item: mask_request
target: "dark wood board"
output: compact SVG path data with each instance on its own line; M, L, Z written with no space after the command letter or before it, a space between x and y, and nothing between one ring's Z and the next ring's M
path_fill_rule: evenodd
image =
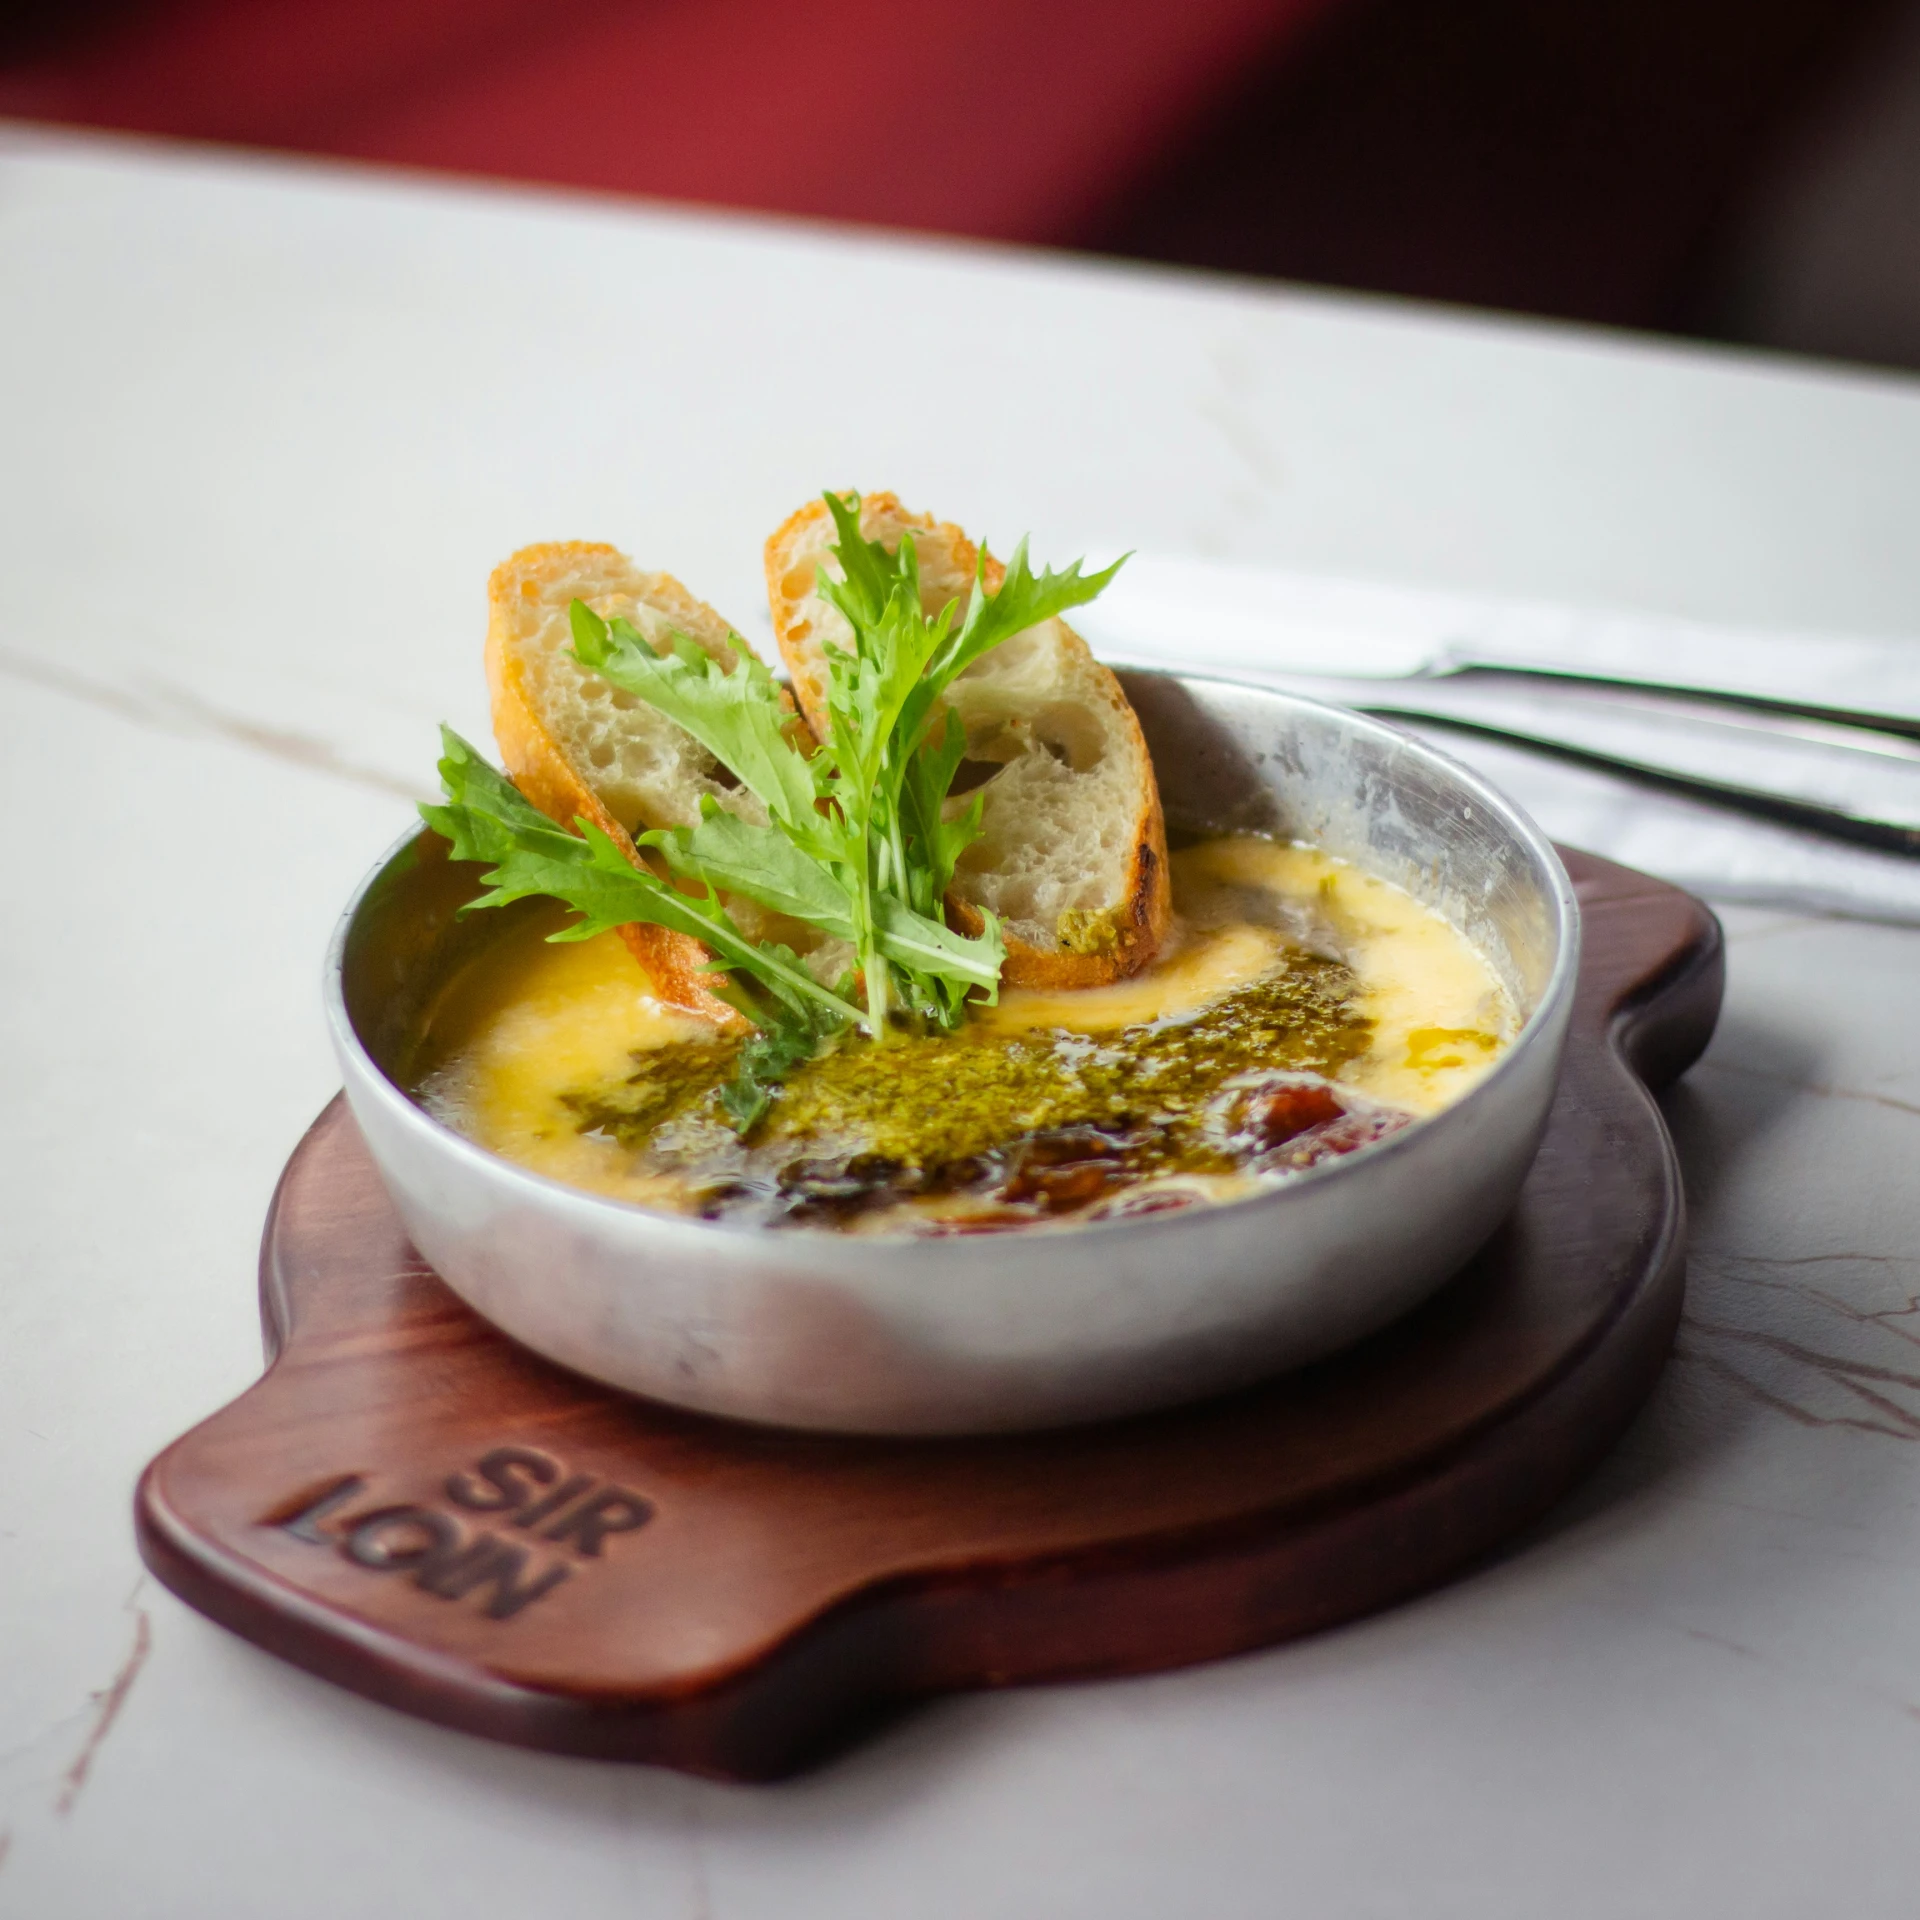
M1601 1455L1648 1392L1670 1343L1682 1296L1683 1199L1673 1152L1651 1092L1691 1065L1713 1029L1723 978L1717 922L1689 895L1605 861L1568 854L1586 914L1579 1002L1553 1122L1515 1214L1468 1268L1420 1311L1336 1360L1227 1399L1105 1426L981 1440L882 1441L783 1434L681 1413L586 1382L520 1349L465 1308L409 1247L343 1104L326 1109L289 1163L266 1228L260 1285L271 1365L259 1384L159 1455L140 1481L135 1516L145 1560L178 1595L257 1644L363 1694L451 1726L536 1747L661 1763L728 1778L771 1778L805 1764L899 1701L940 1690L1161 1669L1281 1641L1408 1597L1462 1569L1542 1511Z

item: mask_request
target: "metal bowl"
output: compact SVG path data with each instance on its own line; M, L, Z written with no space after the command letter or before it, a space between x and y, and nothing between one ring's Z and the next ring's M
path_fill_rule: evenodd
M1454 921L1495 965L1526 1019L1518 1038L1485 1079L1440 1114L1253 1199L1061 1230L924 1240L731 1226L669 1216L564 1187L491 1154L430 1117L393 1077L436 989L460 960L499 930L494 915L455 917L477 880L429 831L408 837L371 876L348 907L327 961L326 1006L350 1105L416 1247L460 1295L508 1334L559 1363L612 1385L709 1413L798 1428L901 1434L985 1432L1079 1422L1139 1412L1236 1387L1327 1354L1407 1311L1458 1269L1511 1208L1546 1124L1573 995L1579 937L1576 901L1560 860L1530 821L1472 772L1394 727L1294 696L1212 679L1139 672L1123 676L1151 749L1172 829L1271 832L1308 841L1404 887Z

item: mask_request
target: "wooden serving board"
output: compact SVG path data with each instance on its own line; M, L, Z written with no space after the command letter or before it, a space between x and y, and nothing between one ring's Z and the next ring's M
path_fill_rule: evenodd
M1412 1317L1334 1361L1230 1398L1107 1426L981 1440L884 1441L793 1435L687 1415L584 1381L519 1348L464 1307L409 1247L345 1107L336 1099L292 1156L266 1227L260 1287L271 1366L259 1384L159 1455L139 1483L135 1517L146 1562L183 1599L267 1649L373 1698L454 1727L541 1748L664 1763L726 1778L771 1778L805 1763L904 1698L941 1690L1165 1668L1280 1641L1407 1597L1457 1572L1547 1507L1613 1440L1649 1389L1670 1343L1682 1296L1682 1192L1670 1143L1650 1092L1687 1068L1712 1033L1723 977L1717 922L1690 896L1605 861L1568 854L1587 917L1579 1001L1552 1126L1514 1216L1466 1271Z

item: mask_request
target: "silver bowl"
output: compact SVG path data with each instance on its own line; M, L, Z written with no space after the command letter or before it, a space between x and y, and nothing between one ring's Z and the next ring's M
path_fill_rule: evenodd
M1578 908L1554 850L1517 809L1471 771L1394 727L1280 692L1204 678L1135 671L1123 676L1151 748L1171 829L1272 832L1308 841L1404 887L1454 921L1495 965L1525 1017L1521 1034L1484 1080L1440 1114L1250 1200L1036 1233L913 1240L709 1224L574 1191L491 1154L429 1116L393 1078L437 984L499 927L495 914L456 918L478 881L429 831L407 837L369 878L347 909L328 958L325 1002L349 1103L417 1249L473 1308L529 1348L594 1379L703 1412L791 1427L883 1434L971 1433L1065 1424L1130 1414L1226 1390L1331 1353L1407 1311L1454 1273L1509 1211L1540 1140L1555 1087L1578 963Z

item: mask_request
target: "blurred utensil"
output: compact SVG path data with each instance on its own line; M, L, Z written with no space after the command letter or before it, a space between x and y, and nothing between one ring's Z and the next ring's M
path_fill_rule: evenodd
M1389 718L1428 723L1527 749L1755 819L1908 860L1920 855L1920 645L1899 641L1750 633L1689 622L1470 600L1463 596L1291 575L1205 561L1138 555L1083 621L1101 654L1121 662L1213 670Z
M1713 704L1693 696L1673 696L1477 669L1439 677L1367 678L1235 670L1235 676L1388 718L1426 721L1508 742L1760 818L1884 852L1920 857L1920 741L1851 726Z
M1135 554L1107 594L1084 616L1108 642L1162 660L1175 657L1229 666L1375 677L1441 677L1482 669L1751 704L1763 710L1920 737L1920 640L1730 628L1695 620L1477 597L1459 592L1297 574L1193 557Z
M1811 698L1807 694L1809 659L1804 649L1795 644L1793 672L1763 652L1757 659L1728 656L1717 673L1711 664L1683 654L1658 666L1648 660L1591 657L1581 666L1461 645L1444 648L1419 677L1446 681L1490 674L1531 679L1543 687L1608 689L1679 701L1739 708L1762 715L1860 732L1866 730L1920 743L1920 714L1895 705L1843 705ZM1895 700L1907 662L1894 660Z

